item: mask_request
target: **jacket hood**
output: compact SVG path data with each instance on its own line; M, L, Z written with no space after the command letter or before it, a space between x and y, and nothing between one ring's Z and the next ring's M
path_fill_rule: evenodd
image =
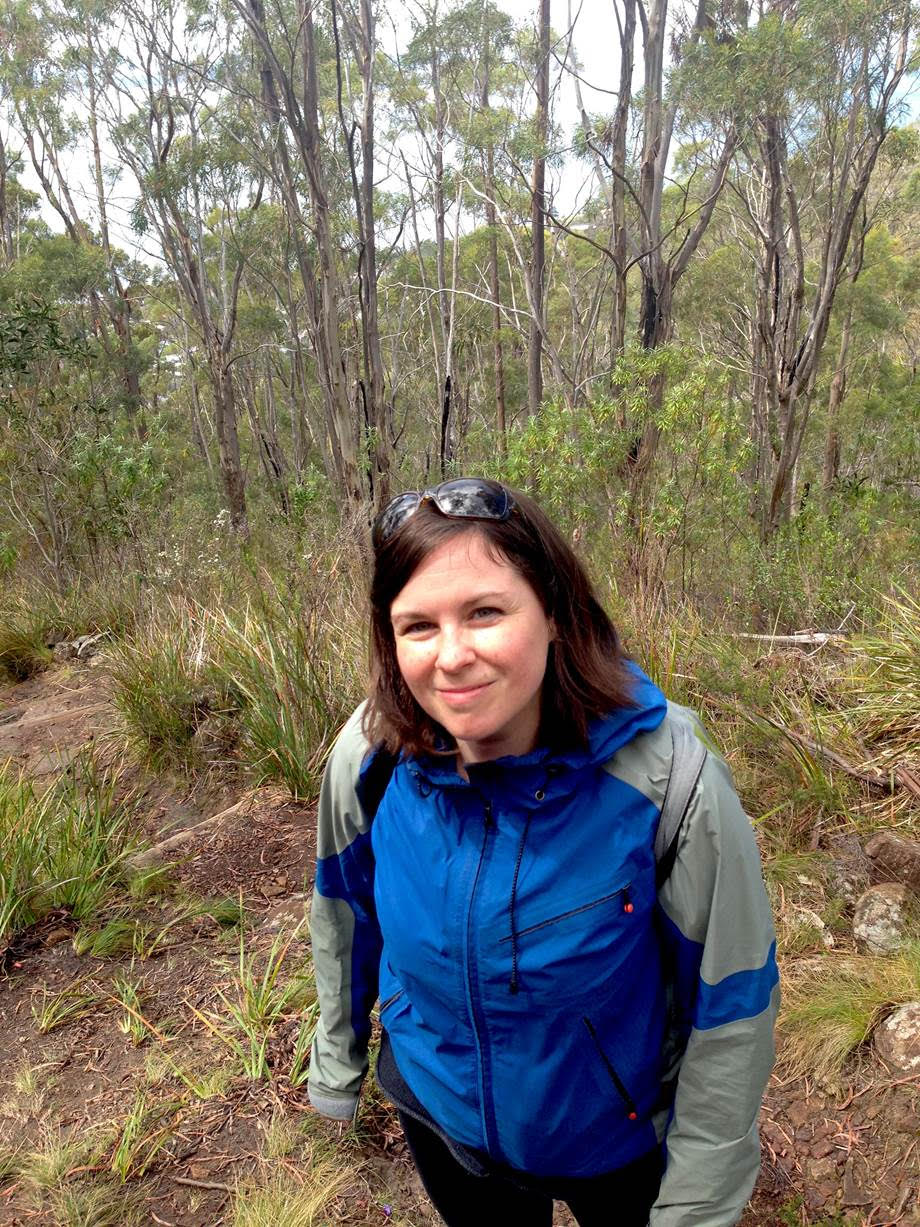
M478 781L485 782L499 774L503 778L505 788L513 787L512 780L516 776L527 789L531 777L564 774L607 762L623 747L639 734L657 728L664 718L667 710L667 700L660 690L634 662L628 660L627 665L634 678L632 705L616 709L593 720L589 726L587 746L577 746L562 750L541 746L524 756L509 756L468 766L470 782ZM443 786L460 783L466 784L457 773L452 757L444 759L427 757L408 760L413 774L425 776L432 783Z
M589 745L587 749L561 755L562 761L576 765L598 764L606 762L620 749L640 733L653 730L661 724L667 712L667 701L663 693L633 661L627 661L628 666L635 679L633 690L634 705L617 709L593 721L589 728Z

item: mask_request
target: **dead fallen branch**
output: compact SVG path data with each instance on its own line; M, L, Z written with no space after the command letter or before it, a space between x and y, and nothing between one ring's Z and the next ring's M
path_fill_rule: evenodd
M141 870L163 862L172 854L201 837L215 833L225 820L244 810L252 800L252 794L247 794L239 802L228 808L172 835L155 845L136 854L129 859L129 864L136 870Z
M735 632L729 637L784 646L823 646L830 643L847 643L847 636L836 632L799 632L785 635L748 633Z
M890 794L895 791L895 784L891 777L872 774L863 771L849 763L838 754L821 743L789 727L775 717L761 717L768 723L787 737L812 753L822 757L840 770L871 788L886 794Z
M218 1182L202 1181L189 1178L174 1176L172 1181L179 1185L209 1190L219 1191L228 1193L233 1192L229 1185Z

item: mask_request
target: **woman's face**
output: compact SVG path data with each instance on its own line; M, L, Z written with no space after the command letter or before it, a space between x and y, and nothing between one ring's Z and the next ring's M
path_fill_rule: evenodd
M456 739L462 764L527 753L535 747L539 727L541 693L553 628L533 588L511 564L491 557L479 532L462 532L431 552L419 566L390 606L399 669L413 696L425 712Z

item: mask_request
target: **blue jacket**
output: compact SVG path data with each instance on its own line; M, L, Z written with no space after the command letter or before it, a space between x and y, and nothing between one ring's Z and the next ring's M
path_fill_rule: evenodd
M449 1137L519 1170L549 1177L583 1177L614 1170L667 1140L668 1165L652 1224L735 1223L757 1171L756 1112L770 1065L777 978L773 935L753 838L721 760L711 754L690 809L674 871L656 896L653 841L669 769L665 719L685 719L644 676L637 684L635 705L593 723L589 749L560 753L545 751L470 767L468 781L438 761L409 759L399 763L372 824L362 813L357 745L332 756L321 803L318 869L313 914L314 953L322 1014L310 1076L311 1098L320 1109L342 1116L350 1109L365 1069L370 1011L379 990L380 1012L400 1073L415 1096ZM710 1106L721 1102L727 1111L714 1122Z

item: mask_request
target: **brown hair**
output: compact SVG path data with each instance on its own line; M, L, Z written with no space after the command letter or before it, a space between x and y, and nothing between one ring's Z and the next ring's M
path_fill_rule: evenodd
M399 670L390 612L392 603L426 557L445 542L463 533L479 533L491 554L513 566L531 586L557 633L550 646L541 698L540 744L556 746L586 744L590 719L631 704L634 679L627 668L617 632L596 597L583 566L547 516L532 500L513 490L514 510L506 521L445 517L427 500L376 550L371 592L370 656L371 660L370 699L364 725L369 739L395 752L403 750L411 754L441 752L452 745L452 738L416 703Z

